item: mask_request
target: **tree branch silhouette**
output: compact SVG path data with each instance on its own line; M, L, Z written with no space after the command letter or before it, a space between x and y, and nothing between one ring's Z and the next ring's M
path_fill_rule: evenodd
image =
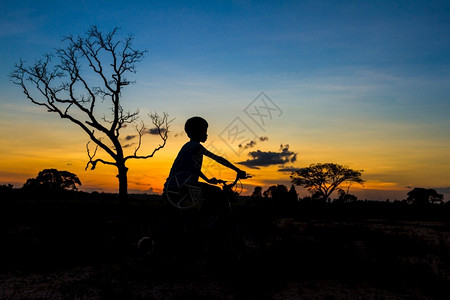
M57 65L53 63L55 56L47 54L33 64L28 66L21 59L9 76L13 82L21 87L27 99L35 104L46 108L48 112L57 113L61 118L66 119L80 127L96 145L94 152L91 154L88 141L86 148L89 160L86 169L90 166L93 171L99 163L116 166L118 170L119 186L119 193L122 200L127 200L127 173L128 169L125 165L126 161L133 158L142 159L153 157L155 153L165 146L168 136L170 122L166 112L161 116L154 114L149 115L152 123L159 130L162 141L149 155L138 155L142 142L145 127L142 122L141 130L137 127L139 142L133 154L126 156L120 138L121 130L139 120L139 109L133 112L124 110L122 96L123 87L134 83L125 77L130 73L136 73L136 64L142 60L146 51L135 50L132 46L134 37L130 35L122 40L115 38L119 28L114 28L111 32L103 33L96 26L92 26L85 35L76 37L69 35L62 40L68 46L56 50ZM101 158L96 158L98 147L111 157L113 161L108 161ZM98 116L105 104L109 103L110 115Z

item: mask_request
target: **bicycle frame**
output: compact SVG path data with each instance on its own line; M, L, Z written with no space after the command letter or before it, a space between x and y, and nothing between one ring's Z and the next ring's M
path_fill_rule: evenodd
M166 191L166 199L173 207L177 208L179 212L178 217L185 215L185 212L189 217L190 213L187 211L183 211L198 205L199 199L192 198L192 194L185 190L190 188L186 185L180 185L180 191L175 191L172 193ZM244 179L251 178L251 176L247 176L243 178L236 176L235 180L231 182L230 181L218 180L216 184L222 184L222 190L226 195L226 201L225 205L228 205L228 212L225 212L229 217L234 218L232 209L230 201L235 195L233 189L239 181L240 179ZM153 239L153 235L151 232L150 236L144 237L138 242L138 247L144 254L149 255L153 252L155 247L155 243ZM239 228L233 228L230 230L235 231L234 235L238 238L240 238ZM183 219L180 224L183 226L184 234L186 234L186 230L185 225ZM213 223L207 224L207 227L213 226L214 221L215 220L211 220ZM156 242L156 245L160 245L164 243ZM161 246L157 247L159 250L156 252L161 251ZM185 194L182 193L182 189L187 188L184 190ZM197 213L195 210L189 212ZM175 196L178 198L172 197L170 196ZM195 188L199 187L194 186Z
M170 186L171 182L176 188L165 191L165 196L169 203L174 207L180 210L184 210L193 208L199 205L202 199L202 192L201 187L184 182L180 182L177 176L174 176L168 180ZM222 184L222 190L225 192L232 192L233 187L235 186L240 179L244 179L251 178L251 176L245 176L245 178L241 178L237 175L234 181L230 183L227 181L221 180L217 180L217 184Z

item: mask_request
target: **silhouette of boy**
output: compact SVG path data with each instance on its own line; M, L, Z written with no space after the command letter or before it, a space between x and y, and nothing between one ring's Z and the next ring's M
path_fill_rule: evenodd
M208 183L217 184L217 179L215 178L208 179L201 171L203 156L206 156L227 167L237 172L238 178L245 178L246 172L241 170L224 158L214 154L209 151L201 144L207 140L207 134L208 124L206 120L197 116L187 120L185 124L185 131L190 139L180 150L172 166L168 177L164 186L164 191L178 188L176 180L169 180L174 176L176 176L179 184L187 184L200 186L205 194L211 192L213 193L221 190L217 187L198 181L199 177Z
M195 210L185 211L180 215L183 226L188 232L195 231L195 228L206 226L211 234L209 237L212 249L221 249L220 240L226 234L227 226L230 221L225 212L228 207L226 197L220 188L211 184L218 184L217 178L208 178L201 172L203 156L206 156L227 167L237 172L238 178L246 178L246 172L241 170L224 158L214 154L209 151L200 144L207 140L207 132L208 124L206 120L200 117L192 117L185 122L185 131L190 139L187 143L183 145L174 161L167 179L164 185L164 190L163 197L167 197L167 191L177 191L185 184L197 186L201 188L201 198L204 200L199 211ZM206 182L198 182L199 178L203 179ZM176 176L176 180L172 180Z

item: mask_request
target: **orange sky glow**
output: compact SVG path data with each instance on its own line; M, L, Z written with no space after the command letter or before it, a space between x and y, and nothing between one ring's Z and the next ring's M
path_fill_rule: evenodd
M123 2L112 0L106 6L96 1L61 2L39 1L1 1L0 39L0 184L13 184L17 189L43 169L54 168L74 173L81 179L83 191L119 192L115 167L98 164L96 170L85 170L88 159L86 151L87 135L75 125L29 102L19 86L13 84L8 76L21 59L30 65L45 54L67 46L60 38L69 35L83 35L92 24L105 33L118 26L117 39L133 34L133 48L148 51L136 65L136 73L126 74L132 83L123 87L121 97L124 110L133 112L139 109L142 121L149 127L148 113L167 112L172 120L167 146L147 160L128 160L128 184L130 193L160 193L173 161L187 138L183 131L184 121L193 116L203 116L209 123L209 137L204 146L250 173L254 177L244 181L243 195L251 193L255 186L268 187L275 184L290 186L290 169L303 168L315 163L337 163L363 172L364 186L352 184L349 191L360 199L379 200L405 199L407 192L416 187L433 188L450 200L450 37L450 5L448 1L397 2L379 1L131 1L124 10ZM203 170L208 176L231 180L234 174L205 159ZM139 154L149 154L161 141L157 136L146 133ZM111 111L106 102L96 105L99 120ZM136 142L124 138L135 133L131 125L122 131L123 145ZM309 195L309 191L296 187L301 197ZM90 85L99 84L87 70ZM135 149L133 144L126 149L131 152ZM104 152L97 157L108 159Z

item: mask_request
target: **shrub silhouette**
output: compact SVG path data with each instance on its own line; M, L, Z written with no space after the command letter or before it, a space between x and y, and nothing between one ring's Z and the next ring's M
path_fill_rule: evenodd
M252 192L251 196L253 199L258 199L262 198L262 187L258 186L257 185L254 189L253 194Z
M286 186L281 184L279 184L271 186L263 193L264 197L270 198L276 201L279 200L281 200L287 198L288 192L288 190Z
M270 199L276 204L285 207L290 207L294 205L298 200L297 191L296 193L295 188L291 187L290 191L286 186L281 184L277 184L277 185L270 186L263 194L264 198L269 199Z
M358 200L357 196L350 194L342 189L339 189L338 191L338 195L339 195L338 199L335 199L334 202L339 203L349 203L354 202Z

